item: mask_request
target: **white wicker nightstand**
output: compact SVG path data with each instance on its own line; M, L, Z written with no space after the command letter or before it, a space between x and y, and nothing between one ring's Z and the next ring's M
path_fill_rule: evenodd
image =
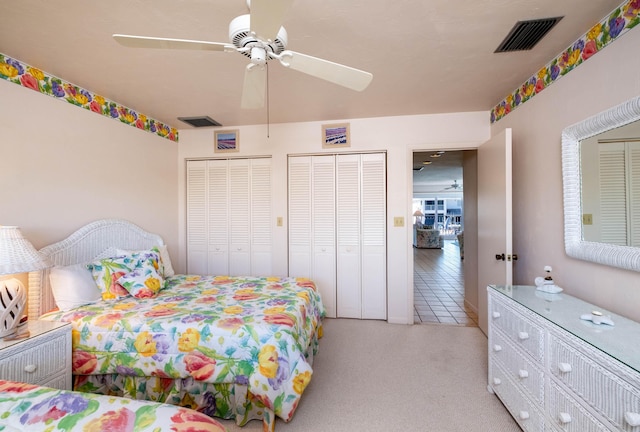
M44 321L28 321L29 336L22 339L11 341L0 340L0 379L23 382L68 390L72 390L72 373L71 360L72 352L71 325L67 323Z

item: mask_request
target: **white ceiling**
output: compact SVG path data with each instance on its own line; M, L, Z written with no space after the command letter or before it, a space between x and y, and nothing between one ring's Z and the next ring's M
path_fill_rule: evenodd
M0 52L13 57L177 128L192 128L176 119L180 116L206 115L227 126L275 123L489 110L620 4L620 0L411 0L380 1L368 0L296 0L285 19L284 25L289 35L289 49L368 71L375 77L365 92L354 92L269 62L269 117L266 109L240 110L240 103L244 69L249 59L236 53L139 49L124 48L110 37L115 33L228 42L228 23L235 17L248 12L245 0L21 0L0 2ZM493 52L517 21L556 16L565 16L531 51L497 54Z

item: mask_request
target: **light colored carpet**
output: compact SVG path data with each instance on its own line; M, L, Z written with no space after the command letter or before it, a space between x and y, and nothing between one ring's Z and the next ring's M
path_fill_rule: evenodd
M502 432L519 431L520 429L496 396L487 392L487 339L477 327L471 327L431 324L407 326L375 321L340 319L327 319L324 323L324 336L320 341L319 352L314 361L314 373L291 422L285 423L278 418L275 432L302 431L307 432L374 431L467 432L473 431ZM254 420L241 429L232 421L221 421L230 432L262 430L262 423Z

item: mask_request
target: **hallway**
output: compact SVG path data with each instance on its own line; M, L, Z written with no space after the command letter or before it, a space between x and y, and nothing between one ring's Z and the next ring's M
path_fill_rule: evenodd
M460 258L458 244L453 240L445 240L444 249L421 249L413 248L414 256L414 323L438 323L471 326L477 326L478 318L476 312L464 306L464 295L463 262Z

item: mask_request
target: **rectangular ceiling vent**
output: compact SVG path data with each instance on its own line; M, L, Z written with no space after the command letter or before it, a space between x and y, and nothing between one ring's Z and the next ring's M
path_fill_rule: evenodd
M204 127L222 126L221 124L207 116L199 116L195 117L178 117L179 120L197 128Z
M564 17L555 17L553 18L537 19L517 22L506 37L494 52L498 53L525 50L530 50Z

